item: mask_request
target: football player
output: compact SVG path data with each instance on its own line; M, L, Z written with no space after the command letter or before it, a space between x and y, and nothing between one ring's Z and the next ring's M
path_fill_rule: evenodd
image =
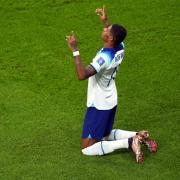
M86 67L83 66L78 49L76 37L75 37L74 33L66 37L67 42L70 49L72 51L78 79L80 80L84 80L88 79L87 106L87 111L85 117L82 135L82 153L85 155L102 155L110 153L118 149L125 148L130 149L134 152L137 162L139 163L143 162L143 153L141 149L141 144L144 143L148 146L151 151L156 151L157 147L152 150L152 146L153 147L157 146L156 142L149 139L149 133L146 131L135 132L122 130L118 129L113 129L114 120L117 107L117 91L115 81L116 76L121 63L124 57L124 44L123 42L127 34L127 30L123 26L116 24L110 24L108 20L107 13L104 7L96 9L96 13L100 18L104 25L101 37L103 42L103 47L96 55L90 64Z

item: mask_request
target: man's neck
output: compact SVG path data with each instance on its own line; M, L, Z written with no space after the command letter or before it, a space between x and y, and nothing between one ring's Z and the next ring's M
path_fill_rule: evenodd
M114 46L108 43L104 43L104 48L114 48Z

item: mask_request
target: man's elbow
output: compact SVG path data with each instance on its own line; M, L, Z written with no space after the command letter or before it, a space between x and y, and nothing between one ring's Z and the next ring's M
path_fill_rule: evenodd
M88 79L84 76L80 76L80 78L78 75L78 80L80 81Z
M78 80L83 81L81 80L86 80L88 78L85 74L83 75L78 75Z
M89 78L90 76L90 74L85 70L84 72L80 73L77 74L78 78L78 80L81 80L79 81L84 80L85 80Z

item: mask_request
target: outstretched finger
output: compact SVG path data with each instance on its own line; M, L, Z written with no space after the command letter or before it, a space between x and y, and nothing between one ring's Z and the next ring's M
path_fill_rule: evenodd
M71 32L72 37L73 36L75 36L75 34L73 30Z
M99 8L94 11L97 13L102 12L104 10L100 8Z
M76 38L74 31L71 31L71 38L75 38L74 39Z
M105 5L103 5L103 11L105 11Z
M103 13L106 13L106 9L104 4L103 7Z

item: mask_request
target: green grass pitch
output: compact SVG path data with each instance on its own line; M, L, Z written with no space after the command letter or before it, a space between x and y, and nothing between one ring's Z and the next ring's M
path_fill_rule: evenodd
M180 72L179 54L180 50L180 36L179 32L180 22L180 3L176 0L93 0L0 0L0 180L58 180L65 179L90 180L95 179L100 180L133 179L144 180L180 180L179 166L180 152L179 140L180 94ZM87 81L77 81L72 56L66 44L65 38L73 29L76 34L81 55L84 64L88 65L102 45L100 37L102 29L102 25L94 12L97 7L102 7L103 3L107 6L110 22L123 24L128 30L128 35L125 42L126 50L124 59L117 77L117 85L119 96L118 110L116 117L115 128L130 130L148 129L154 138L158 140L159 148L158 153L154 156L145 149L145 161L143 165L136 164L133 153L123 150L101 157L87 157L80 154L80 140L83 120L86 107L86 99Z

